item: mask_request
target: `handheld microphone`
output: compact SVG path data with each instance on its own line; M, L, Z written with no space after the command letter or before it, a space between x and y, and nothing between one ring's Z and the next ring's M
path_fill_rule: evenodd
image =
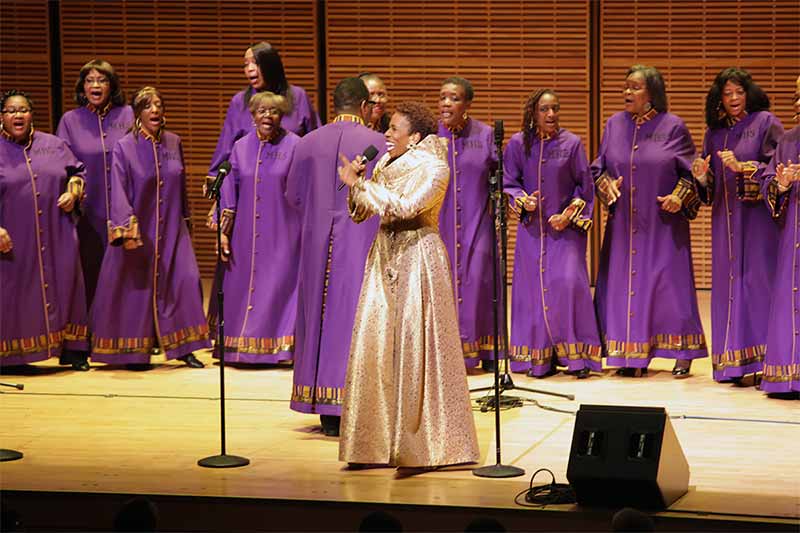
M378 149L373 145L369 145L359 157L361 158L361 163L372 161L376 157L378 153ZM339 186L338 186L337 190L341 190L345 184L344 182L340 182Z
M214 199L218 198L221 187L224 180L227 175L231 170L231 166L230 162L226 160L219 165L216 177L211 186L207 188L206 197L209 199Z

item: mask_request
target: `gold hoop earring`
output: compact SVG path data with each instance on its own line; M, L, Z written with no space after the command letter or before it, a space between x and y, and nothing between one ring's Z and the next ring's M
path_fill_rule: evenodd
M645 112L649 112L652 108L653 107L651 103L652 102L647 102L644 106Z
M141 130L142 128L142 126L140 118L137 118L135 121L135 126L136 130Z
M462 117L464 121L468 120L469 117L467 112L465 111L462 116Z
M162 115L161 120L160 128L165 128L167 122L166 117Z

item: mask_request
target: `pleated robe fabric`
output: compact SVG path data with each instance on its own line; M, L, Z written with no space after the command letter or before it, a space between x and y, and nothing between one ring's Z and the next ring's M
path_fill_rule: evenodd
M340 432L340 460L351 463L383 464L405 467L423 467L476 462L480 456L469 395L451 283L448 255L438 231L438 217L449 178L446 141L431 134L419 144L388 165L388 153L378 164L373 181L362 181L351 190L352 215L357 222L378 214L381 219L381 228L369 252L353 331Z
M82 212L77 227L80 246L80 253L86 291L87 306L91 307L103 258L108 242L108 221L110 217L110 203L109 198L111 187L110 175L114 148L133 123L133 112L130 106L115 106L110 105L104 109L97 109L90 105L71 110L63 115L58 126L57 135L66 141L73 153L85 166L86 185L85 190L86 196L80 207Z
M118 364L149 364L152 347L159 346L168 360L178 358L196 350L210 347L207 323L203 312L200 277L186 221L189 216L181 138L170 131L163 131L159 139L151 138L142 132L137 135L129 133L118 142L113 155L109 246L104 257L91 315L92 337L92 360L100 362ZM120 245L124 239L141 239L142 246L128 251Z
M693 184L691 165L695 150L690 134L682 120L674 114L652 111L640 120L626 112L617 113L607 121L598 155L591 168L600 196L602 190L598 180L623 178L620 198L610 208L602 247L595 296L597 315L610 367L646 368L653 357L689 360L709 356L698 309L692 264L689 219L696 216L696 206L689 206ZM676 213L664 212L656 198L676 192L681 185L685 186L682 210Z
M292 359L297 302L297 277L299 266L300 216L288 203L284 194L288 172L299 136L287 131L273 142L261 140L254 130L235 143L231 156L232 172L223 183L221 194L222 219L232 221L232 231L228 230L229 225L223 221L223 231L229 234L231 251L228 262L223 263L225 299L231 304L225 306L225 361L245 363L274 363Z
M769 209L778 225L778 253L766 342L761 390L770 393L800 392L800 185L796 181L786 193L779 194L774 172L779 163L800 162L800 125L786 133L778 146L770 164L763 172L762 190Z
M14 249L0 256L0 366L21 365L60 356L63 350L88 351L88 320L74 215L66 213L57 206L58 198L67 190L70 179L83 181L83 167L61 138L35 130L28 145L23 146L5 138L0 138L0 224L9 234Z
M508 143L504 156L504 192L514 199L539 191L541 200L536 212L521 211L516 243L512 291L510 351L513 371L531 370L535 376L545 375L552 367L551 358L555 354L559 363L571 372L587 368L598 373L601 369L601 347L590 289L586 260L587 232L591 225L594 196L594 186L583 146L579 138L565 129L560 129L545 140L534 134L530 154L526 156L522 132L515 134ZM547 220L552 216L572 209L570 224L562 231L554 230Z
M780 122L771 112L759 111L748 115L727 127L706 131L701 157L711 156L709 184L698 188L701 200L712 206L712 296L711 301L712 359L713 379L723 381L761 370L766 341L777 248L777 229L760 193L760 182L751 178L768 164L784 131ZM739 161L746 162L745 173L736 173L725 167L717 153L723 150L731 150Z
M287 180L286 200L300 212L302 222L298 280L298 308L296 320L293 383L290 408L299 412L333 416L340 415L353 324L368 250L377 230L377 218L357 225L348 216L347 189L338 189L339 153L352 160L371 145L385 152L384 136L367 128L358 116L340 115L333 122L306 135L298 143ZM375 160L367 164L367 176L371 175Z
M453 279L453 286L466 367L476 367L481 360L492 359L494 342L492 311L493 290L492 281L493 275L492 254L494 223L489 200L489 176L498 167L492 127L470 117L461 132L453 132L439 122L438 135L448 141L448 162L450 178L439 220L440 235L448 251Z

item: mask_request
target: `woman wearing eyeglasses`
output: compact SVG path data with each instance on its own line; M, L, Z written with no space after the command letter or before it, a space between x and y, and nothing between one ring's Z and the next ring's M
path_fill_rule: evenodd
M581 138L559 126L560 103L557 94L549 89L540 89L529 96L524 109L523 130L512 137L504 153L504 184L513 208L520 216L515 254L512 297L510 356L516 368L523 364L529 376L544 377L555 373L558 364L580 379L588 377L590 371L601 372L601 349L586 267L586 235L592 223L594 186Z
M191 352L210 347L207 323L203 314L200 278L187 224L189 217L185 178L185 167L180 137L165 129L166 120L163 99L154 87L144 87L136 93L131 103L136 120L129 133L120 140L114 150L111 177L112 182L109 231L109 246L104 257L91 316L92 330L92 359L103 363L138 365L149 364L153 348L159 347L167 359L180 359L193 369L205 366Z
M110 175L113 151L118 140L123 137L133 122L133 114L131 108L125 105L119 79L113 67L105 60L95 59L82 66L75 87L75 100L79 107L64 114L59 123L57 135L66 141L75 155L86 166L86 199L81 206L82 216L78 224L78 231L86 290L87 305L91 306L96 288L97 279L107 243L109 213ZM84 361L78 369L89 369Z
M85 361L88 348L88 324L83 281L73 213L84 195L83 167L63 140L53 135L33 130L33 104L24 92L13 90L3 94L0 103L2 126L0 130L0 293L3 302L0 306L0 366L22 365L55 357L73 356L73 360Z
M649 361L655 357L675 359L673 373L677 378L688 375L692 359L707 357L707 347L698 310L692 265L689 221L695 219L700 204L691 171L695 148L688 130L680 118L669 113L664 81L658 69L636 64L628 70L623 90L624 109L607 120L597 158L591 165L597 196L608 209L608 217L602 249L595 295L596 308L609 366L619 367L617 375L637 377L647 373Z
M772 288L775 269L777 245L777 229L761 196L759 180L753 176L767 166L784 131L782 124L769 110L769 98L746 71L736 68L726 68L718 74L707 95L705 112L708 129L705 134L702 155L693 162L693 173L697 181L701 200L712 208L712 297L711 301L713 378L717 381L741 382L744 375L761 371L765 348Z
M289 108L284 97L265 91L255 94L249 102L256 129L236 142L231 153L231 173L221 188L221 205L222 257L224 273L223 283L226 299L237 305L227 306L225 321L225 339L226 361L244 363L273 363L292 359L297 308L297 282L300 233L300 214L289 205L284 195L287 175L299 137L281 127L283 117Z

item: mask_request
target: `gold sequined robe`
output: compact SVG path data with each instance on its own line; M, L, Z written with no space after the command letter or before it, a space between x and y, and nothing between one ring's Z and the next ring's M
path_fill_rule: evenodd
M378 163L371 181L359 180L350 191L351 218L358 223L376 214L381 217L381 227L368 255L351 344L340 433L340 461L410 467L435 466L474 462L480 457L464 366L447 252L438 232L438 217L449 179L446 142L434 135L430 136L391 163L387 153Z

